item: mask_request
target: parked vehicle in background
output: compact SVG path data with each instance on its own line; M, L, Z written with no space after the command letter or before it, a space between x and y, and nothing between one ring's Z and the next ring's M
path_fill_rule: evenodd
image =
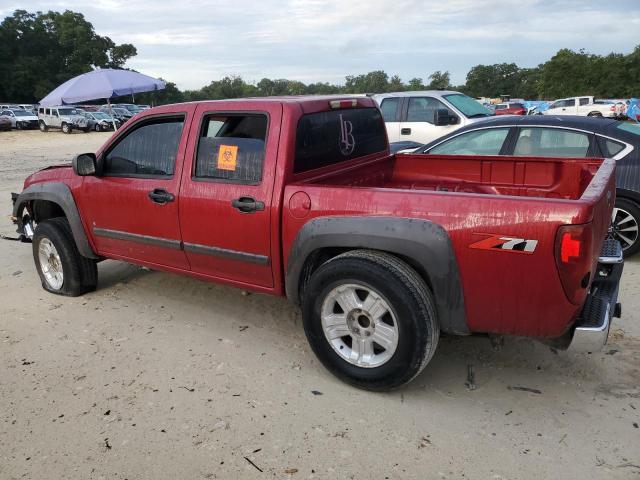
M80 105L76 107L86 112L95 112L99 111L101 107L97 105Z
M11 131L12 129L12 125L10 117L2 115L2 112L0 112L0 131Z
M455 91L430 90L426 91L399 92L374 95L373 97L381 109L390 142L405 141L412 141L422 143L427 143L450 132L493 115L493 113L474 99Z
M78 129L82 128L86 129L87 125L81 120L84 118L79 115L79 111L75 107L65 106L55 106L51 107L39 107L38 111L39 127L42 132L47 132L50 128L59 129L63 132L68 134L72 133L73 129Z
M612 317L621 315L617 295L623 264L619 242L606 239L615 193L615 160L588 159L485 157L390 155L382 116L375 103L367 97L308 96L196 102L158 107L136 116L96 152L77 156L71 165L51 166L26 178L23 192L12 196L19 235L32 240L33 259L44 290L73 297L97 288L97 261L108 257L260 292L285 296L301 306L305 333L319 360L338 377L358 387L383 391L412 381L434 355L441 331L449 334L494 333L553 339L555 346L592 352L604 346Z
M88 118L92 120L92 126L93 130L98 131L105 131L114 130L114 122L115 124L115 129L119 128L121 124L120 120L114 118L103 112L97 111L99 112L84 112L84 115Z
M123 124L130 119L133 115L129 110L122 108L114 107L112 106L110 110L108 107L102 107L99 111L107 114L107 115L111 114L115 118L117 119Z
M112 106L114 107L128 110L131 114L131 116L132 116L140 112L142 110L137 106L139 105L123 103L119 103L117 104L113 104Z
M522 103L510 102L496 104L494 109L495 115L527 115L527 110Z
M0 110L10 110L21 109L21 106L17 104L0 104Z
M419 148L413 153L464 155L490 155L585 158L590 157L606 157L616 159L616 201L612 219L612 234L622 245L625 256L633 255L640 250L639 230L640 218L640 125L608 119L590 118L575 116L527 116L523 117L506 117L489 119L481 124L471 125Z
M598 99L600 100L594 100L595 105L596 104L609 105L610 109L612 109L615 113L615 118L620 119L626 119L626 115L627 105L625 101L621 100Z
M10 119L13 128L20 129L27 129L38 128L38 117L27 111L21 108L9 110L9 109L2 110L2 114Z
M141 110L146 110L152 107L149 106L151 105L137 105L137 107Z
M609 117L614 118L618 116L615 105L599 103L595 103L593 96L581 96L562 99L557 100L552 103L547 110L543 111L543 115L574 115L600 117Z

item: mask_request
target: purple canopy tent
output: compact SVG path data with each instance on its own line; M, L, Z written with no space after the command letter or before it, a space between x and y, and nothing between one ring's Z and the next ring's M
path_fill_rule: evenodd
M165 88L165 82L133 71L112 69L98 69L93 71L77 76L60 85L40 101L40 106L49 106L71 104L91 100L106 98L111 113L110 98L145 92L160 90Z

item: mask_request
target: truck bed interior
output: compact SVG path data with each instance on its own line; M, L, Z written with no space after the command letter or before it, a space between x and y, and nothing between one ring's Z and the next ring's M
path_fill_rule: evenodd
M585 191L597 172L603 160L590 158L534 158L499 156L481 157L441 155L424 155L400 154L349 169L341 168L339 172L331 173L310 179L306 183L360 187L482 194L571 199L579 199Z

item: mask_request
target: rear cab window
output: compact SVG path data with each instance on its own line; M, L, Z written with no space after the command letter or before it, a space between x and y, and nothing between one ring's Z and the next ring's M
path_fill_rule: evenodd
M385 125L380 110L376 108L359 108L334 110L303 115L299 120L296 131L295 154L293 173L301 173L367 156L372 154L385 152L388 147Z

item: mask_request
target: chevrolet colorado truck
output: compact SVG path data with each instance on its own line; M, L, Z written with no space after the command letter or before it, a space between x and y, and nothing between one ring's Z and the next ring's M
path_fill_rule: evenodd
M373 99L365 97L286 97L198 102L163 106L140 113L95 153L78 154L71 165L52 166L27 177L22 193L13 195L15 221L24 240L31 240L35 265L45 291L74 296L96 289L99 260L115 259L263 293L284 296L301 306L304 328L311 347L323 364L340 378L363 389L382 390L398 387L414 378L434 355L440 334L506 334L536 337L562 348L595 351L605 343L612 317L620 315L617 293L623 264L620 244L606 237L615 198L614 160L600 159L394 155L390 154L383 118Z

